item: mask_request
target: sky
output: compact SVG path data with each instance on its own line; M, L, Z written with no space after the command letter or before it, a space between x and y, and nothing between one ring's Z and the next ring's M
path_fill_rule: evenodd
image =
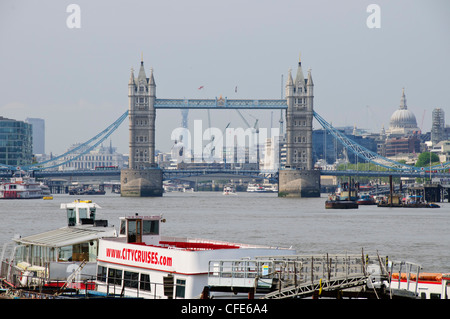
M30 117L44 118L46 127L46 153L61 154L74 143L87 141L116 120L128 107L127 86L131 67L138 71L142 55L147 76L153 68L158 98L213 98L221 96L231 99L280 99L284 93L284 82L291 67L294 77L300 53L304 72L311 68L314 85L314 109L333 126L355 126L377 132L388 127L391 114L399 107L402 89L405 88L408 108L413 112L422 131L430 131L432 109L439 107L446 111L446 123L449 124L450 24L450 2L446 0L338 0L231 0L223 1L205 0L123 1L1 0L0 5L0 116L20 120ZM181 112L177 110L157 110L156 148L167 153L172 147L171 132L181 125ZM224 129L226 125L245 128L245 124L234 110L212 110L210 126ZM278 127L280 111L247 110L242 113L250 124L258 120L259 127ZM111 135L111 142L121 153L128 153L128 120ZM197 119L202 119L204 128L209 125L206 110L190 110L189 115L190 126ZM70 4L77 4L80 9L79 27L69 28L67 20L73 21L73 11L67 9ZM372 20L374 11L367 10L370 4L379 5L379 20ZM379 23L378 28L369 28L368 19ZM321 128L316 121L313 127Z

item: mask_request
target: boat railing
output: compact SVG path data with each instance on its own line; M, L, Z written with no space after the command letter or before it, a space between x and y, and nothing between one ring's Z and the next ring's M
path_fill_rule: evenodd
M48 263L44 266L35 266L27 263L25 268L20 262L17 266L13 261L7 259L2 261L1 260L0 275L0 280L4 282L9 286L17 288L20 287L40 287L49 285L57 287L62 286L67 280L66 276L68 267L76 267L81 263L66 263L64 266L62 263ZM87 282L92 282L96 277L90 274L79 273L76 277L76 283ZM96 263L89 262L89 267L94 267ZM58 267L54 270L54 266Z
M339 280L346 280L353 285L359 285L371 282L381 282L381 278L387 276L385 264L388 260L378 256L358 255L312 255L267 256L250 259L224 260L213 260L209 262L208 277L208 285L211 291L223 289L227 287L232 290L237 288L274 291L292 286L294 290L299 291L295 287L310 285L319 282L324 284Z
M410 262L400 261L390 261L388 266L389 278L388 282L390 294L402 294L409 293L414 295L412 296L418 296L418 287L420 275L421 265ZM402 283L403 277L406 281L406 284ZM396 283L392 280L395 279Z
M57 287L61 287L67 281L60 279L50 279L43 273L39 273L32 271L28 271L14 265L10 262L6 261L2 261L1 264L0 278L4 284L10 287L15 288L33 288L46 286ZM92 281L95 279L92 275L88 275L83 276L83 281Z
M285 284L292 283L303 280L304 274L303 269L303 265L301 261L271 260L259 259L261 260L238 259L240 260L213 260L209 262L208 283L209 287L216 286L237 287L246 288L269 289L273 286L274 281Z

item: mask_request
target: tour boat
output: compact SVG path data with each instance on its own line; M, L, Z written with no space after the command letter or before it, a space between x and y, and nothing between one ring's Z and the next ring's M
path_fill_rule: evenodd
M264 184L262 185L267 192L278 192L278 184Z
M260 184L248 184L247 191L248 192L266 192L266 189Z
M29 177L13 177L7 182L0 184L0 199L42 199L44 196L44 189L42 185L33 178Z
M236 194L235 190L233 186L225 186L223 190L223 195L236 195Z
M278 185L276 184L253 184L249 183L247 187L247 192L256 192L260 193L271 192L278 192Z
M28 287L33 285L49 287L62 287L71 277L70 288L86 288L85 280L92 283L96 275L98 241L102 236L112 237L117 236L116 228L108 226L107 220L96 219L96 210L101 207L91 201L76 200L72 203L62 204L60 209L64 209L67 215L67 226L42 233L23 237L13 238L13 247L5 245L1 256L2 264L0 270L0 278L10 287L15 288ZM88 284L89 289L93 289L92 284Z
M202 239L171 237L160 236L160 224L166 221L160 216L146 216L136 215L121 218L119 235L115 238L100 238L99 243L98 266L96 288L99 293L110 294L119 294L125 297L152 299L164 299L181 298L190 299L199 298L204 290L208 285L208 273L210 261L246 258L252 258L259 256L295 255L295 250L275 247L251 245ZM212 297L220 297L221 292L216 292Z

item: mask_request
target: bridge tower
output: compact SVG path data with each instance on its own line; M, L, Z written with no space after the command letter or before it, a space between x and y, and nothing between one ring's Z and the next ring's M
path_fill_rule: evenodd
M300 58L299 59L296 77L294 82L290 69L286 85L286 100L287 104L286 121L286 164L284 169L279 171L279 196L296 197L320 197L320 172L313 169L312 144L313 103L314 95L313 91L314 86L310 69L306 79L304 75Z
M127 197L141 197L162 196L163 191L162 186L162 170L158 168L155 162L155 124L156 114L154 106L156 98L156 86L152 69L149 78L146 77L143 60L141 59L140 69L136 79L132 68L128 85L129 109L129 168L121 171L121 195Z

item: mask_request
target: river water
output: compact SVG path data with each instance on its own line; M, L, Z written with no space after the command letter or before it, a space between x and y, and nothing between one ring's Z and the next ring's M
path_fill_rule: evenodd
M113 194L94 196L85 196L79 199L90 199L102 207L97 214L97 218L106 219L118 228L118 217L138 213L143 215L162 214L167 221L161 227L162 235L202 238L245 243L295 248L298 254L336 254L340 253L359 254L364 253L386 255L392 260L408 261L422 265L424 272L450 272L450 203L439 203L442 208L384 208L373 206L361 206L357 209L345 210L331 210L324 207L326 197L305 199L278 198L277 194L265 193L239 193L235 195L224 196L221 192L198 192L194 193L167 193L161 198L128 198ZM0 247L17 235L25 236L66 226L66 218L64 210L60 209L60 204L71 202L78 197L67 195L54 195L54 200L0 200Z

